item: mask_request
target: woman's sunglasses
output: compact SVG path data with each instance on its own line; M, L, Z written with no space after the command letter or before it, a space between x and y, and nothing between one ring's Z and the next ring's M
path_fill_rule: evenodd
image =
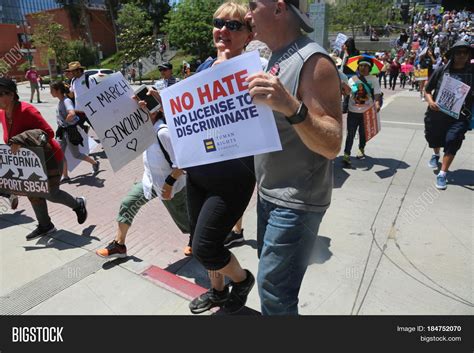
M213 24L215 28L221 29L225 26L229 31L235 32L240 31L243 26L247 26L245 24L236 20L225 20L217 18L213 19Z

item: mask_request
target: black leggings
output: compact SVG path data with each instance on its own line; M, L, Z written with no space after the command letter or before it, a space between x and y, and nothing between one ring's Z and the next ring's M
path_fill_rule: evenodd
M229 175L229 171L225 171L226 177L219 177L219 174L209 175L198 173L187 173L187 197L191 231L193 238L192 248L194 257L208 270L220 270L230 262L231 254L224 246L224 240L235 224L242 216L252 196L255 185L255 178L252 165L250 171L246 165L240 170L236 170L234 174Z

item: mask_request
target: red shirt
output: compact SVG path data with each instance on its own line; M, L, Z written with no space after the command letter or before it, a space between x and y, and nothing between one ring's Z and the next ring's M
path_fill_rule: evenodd
M13 111L13 121L11 131L8 131L8 128L5 111L0 109L0 121L2 125L5 143L8 143L9 139L25 131L35 129L40 129L47 133L48 137L48 141L52 147L53 152L56 160L59 162L63 160L64 156L58 142L54 138L54 131L34 106L25 102L20 102L16 104Z
M25 76L25 78L29 80L31 82L37 82L38 77L38 73L34 70L28 70Z

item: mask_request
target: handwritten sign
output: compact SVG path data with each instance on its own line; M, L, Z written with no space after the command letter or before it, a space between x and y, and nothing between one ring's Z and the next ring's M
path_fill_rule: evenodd
M415 69L414 72L415 81L426 81L428 78L428 69Z
M363 113L364 125L365 134L366 140L367 142L379 133L381 129L380 116L377 112L376 110L375 103L374 105Z
M49 193L47 172L44 154L42 148L20 148L17 154L12 154L10 146L6 145L0 145L0 192L11 194L38 197L47 197Z
M458 120L461 110L465 100L470 90L470 86L463 83L463 82L449 76L445 75L442 81L439 92L438 91L436 102L442 112Z
M347 35L346 35L342 33L338 33L337 37L336 38L334 43L333 48L338 50L340 52L342 51L342 47L348 39Z
M156 142L156 136L148 112L140 108L136 101L132 99L134 93L132 88L122 74L118 72L111 75L100 84L92 87L77 98L77 109L84 111L91 122L95 131L103 146L113 170L116 172L131 161L142 154L152 143Z
M173 146L179 168L183 168L211 163L280 150L281 145L273 114L269 106L253 104L248 91L248 85L245 80L250 75L262 70L261 63L257 51L253 51L224 62L212 68L201 72L162 91L161 95Z

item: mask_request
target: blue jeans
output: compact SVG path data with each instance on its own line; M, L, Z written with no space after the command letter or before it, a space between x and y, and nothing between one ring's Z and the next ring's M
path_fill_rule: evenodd
M257 281L261 304L262 315L298 315L298 295L320 225L325 212L309 212L281 207L264 200L259 197L257 209L258 220L257 239L259 262Z

